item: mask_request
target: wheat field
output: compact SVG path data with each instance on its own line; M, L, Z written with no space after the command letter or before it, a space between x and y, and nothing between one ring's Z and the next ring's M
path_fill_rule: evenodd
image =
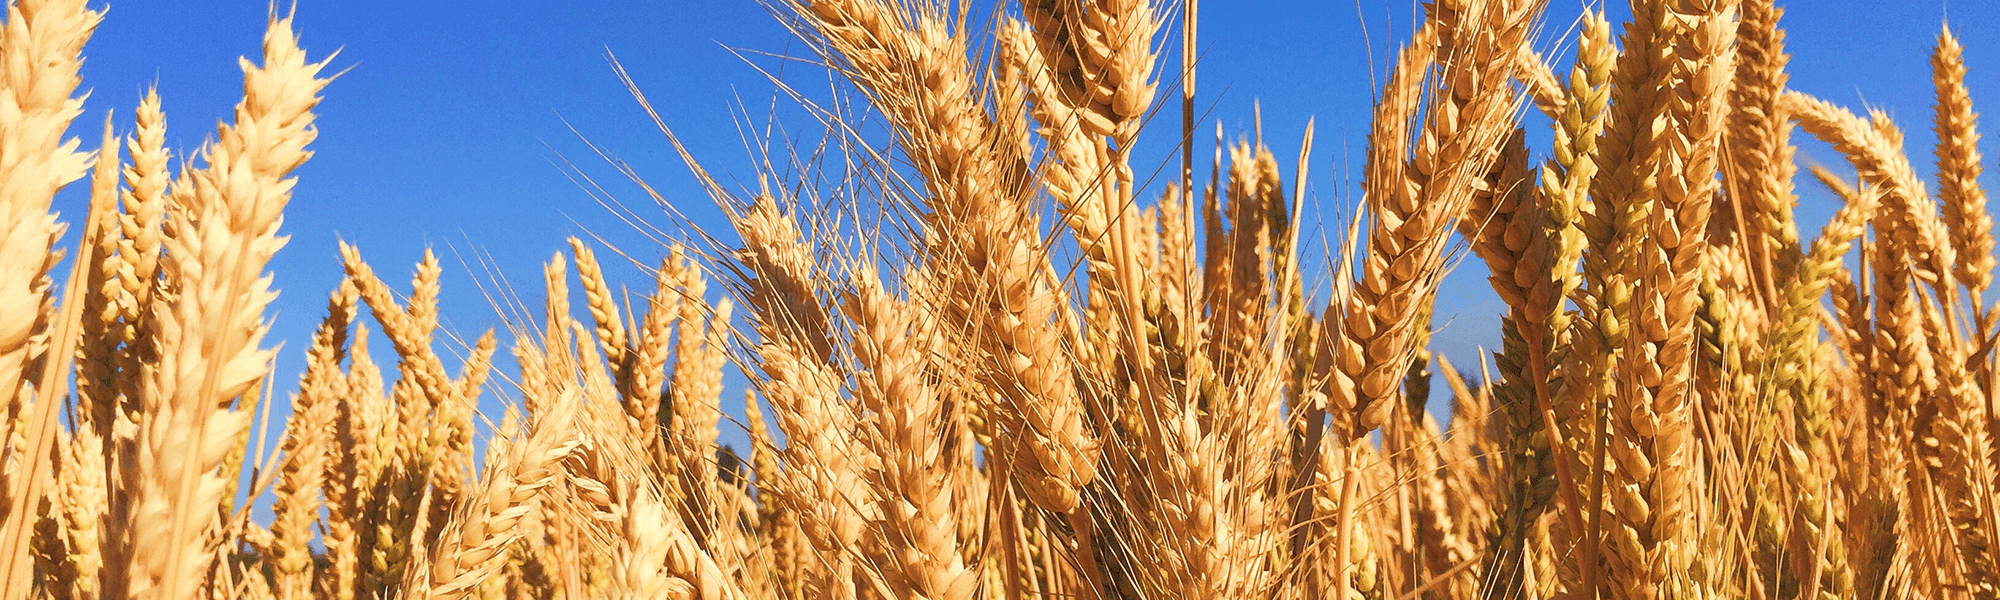
M1944 28L1932 53L1933 121L1917 126L1789 89L1782 9L1769 0L1631 0L1631 22L1547 22L1545 0L1431 0L1380 80L1354 201L1337 215L1303 215L1314 129L1306 122L1298 157L1278 157L1256 135L1195 156L1197 0L770 0L774 13L889 131L879 138L845 126L846 106L803 106L830 124L826 141L773 151L747 187L710 174L672 132L672 115L651 114L729 221L660 246L612 248L574 238L545 265L541 306L496 299L524 317L466 340L440 328L440 260L426 252L405 288L348 245L298 382L272 381L270 258L287 243L279 224L311 145L329 58L300 49L294 18L274 11L234 112L199 149L174 156L157 93L137 100L131 132L82 139L79 64L103 12L80 0L10 0L0 41L0 496L0 600L401 598L1534 600L2000 598L2000 395L1994 241L1961 40ZM1499 352L1458 366L1429 351L1439 282L1452 268L1482 270L1507 307ZM1823 187L1844 204L1817 234L1794 221L1800 185ZM1146 129L1181 142L1163 178L1132 154ZM1825 142L1853 165L1852 179L1801 161L1804 141ZM58 189L88 186L89 214L65 224L49 211ZM652 286L632 293L611 284L603 261L641 261ZM751 443L742 456L717 444L739 403ZM1938 142L1927 157L1904 147L1903 126L1933 127ZM1300 224L1324 216L1338 223L1321 257ZM1440 385L1453 400L1443 421L1425 408ZM1565 53L1536 45L1546 31L1564 32ZM1911 157L1935 162L1935 182L1920 180ZM367 346L387 341L394 364L377 364Z

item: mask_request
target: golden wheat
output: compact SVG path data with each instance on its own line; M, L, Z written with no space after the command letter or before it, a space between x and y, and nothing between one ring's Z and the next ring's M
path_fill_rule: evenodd
M69 137L82 46L101 16L79 1L18 0L0 30L0 390L4 390L0 527L12 549L0 598L463 598L1388 599L1717 597L1767 599L1999 598L2000 466L1992 341L2000 307L1986 305L1995 259L1964 45L1946 29L1931 54L1937 191L1929 192L1886 111L1856 112L1790 87L1783 11L1769 0L1635 0L1622 37L1595 11L1578 23L1573 61L1556 63L1542 0L1429 1L1377 95L1359 190L1322 275L1304 252L1313 124L1289 175L1257 127L1232 143L1218 124L1208 181L1195 180L1193 57L1165 71L1169 35L1195 53L1195 2L1027 0L991 10L971 3L791 0L773 6L823 63L886 119L877 126L810 104L831 138L800 160L840 172L837 182L763 164L753 189L729 190L667 132L735 234L601 254L650 263L646 293L624 300L598 249L578 238L543 267L543 307L508 324L515 364L496 366L494 331L467 342L441 329L444 266L427 250L402 294L350 245L270 460L252 460L251 416L268 394L268 263L284 241L276 226L307 157L325 62L308 62L289 18L273 17L232 122L172 171L160 98L147 92L125 145L108 126L94 156ZM1432 302L1463 248L1480 259L1505 306L1501 351L1470 374L1435 356L1453 402L1448 420L1430 415ZM1830 144L1855 168L1855 179L1811 169L1842 207L1812 240L1798 233L1794 126ZM1181 176L1149 192L1133 156L1151 135L1163 85L1181 85ZM89 173L91 200L65 281L53 195ZM747 458L719 443L730 370L745 374ZM1545 155L1522 115L1531 105L1555 122ZM237 483L273 505L269 521L238 505ZM372 331L386 335L395 360L378 366L368 349ZM481 398L516 397L497 419L479 415Z

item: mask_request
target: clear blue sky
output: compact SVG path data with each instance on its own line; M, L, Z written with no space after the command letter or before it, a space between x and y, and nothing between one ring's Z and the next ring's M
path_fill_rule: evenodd
M305 345L341 272L335 240L355 242L384 277L402 281L425 246L436 247L447 263L443 287L446 326L469 338L500 322L452 251L488 251L531 304L540 302L539 264L587 228L651 261L658 250L595 203L555 165L567 155L646 214L657 214L579 141L564 122L633 165L670 199L718 233L728 231L669 147L611 73L604 52L616 52L656 106L696 154L724 173L754 178L731 116L738 99L759 112L775 88L751 63L782 71L788 82L824 87L827 75L807 64L732 52L804 53L768 10L751 0L680 0L640 2L305 0L296 10L305 45L315 59L341 48L333 66L351 70L326 89L315 156L304 168L283 229L292 242L272 263L279 297L271 339L285 344L277 376L281 399L295 386ZM1289 173L1303 124L1316 116L1318 131L1310 194L1316 203L1353 202L1372 92L1370 74L1406 36L1415 4L1405 1L1306 2L1208 0L1202 18L1200 103L1235 136L1251 128L1252 101L1262 101L1265 135ZM1927 55L1947 15L1964 40L1975 107L1991 111L2000 101L2000 2L1923 0L1879 3L1794 1L1787 16L1793 87L1852 106L1867 102L1897 115L1920 173L1929 173L1931 88ZM236 56L256 54L267 8L265 0L116 3L85 51L84 86L94 91L72 135L94 142L105 111L115 109L118 132L131 131L130 111L147 86L157 82L168 114L170 147L190 151L210 135L241 94ZM1485 268L1474 261L1448 279L1438 306L1436 348L1470 368L1478 347L1496 347L1501 304L1485 285ZM1805 177L1800 184L1802 229L1815 232L1834 207ZM1582 5L1574 0L1554 0L1541 48L1572 45L1561 37ZM1168 161L1176 133L1170 126L1142 139L1141 162ZM73 189L57 202L66 221L77 223L84 201ZM1809 144L1803 158L1845 167L1826 147ZM645 287L637 269L612 264L616 282ZM1534 129L1529 137L1546 146L1546 129ZM391 358L378 337L379 358Z

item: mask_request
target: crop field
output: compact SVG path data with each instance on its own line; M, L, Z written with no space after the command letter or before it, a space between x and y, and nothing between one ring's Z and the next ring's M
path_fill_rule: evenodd
M612 71L694 178L679 190L654 186L625 161L553 166L648 236L573 236L531 280L481 280L501 327L457 332L441 298L447 261L427 251L413 265L337 243L338 286L283 292L327 300L310 339L274 336L274 257L288 245L287 205L318 183L297 173L314 155L322 97L347 66L329 50L300 47L312 20L274 5L260 46L243 59L241 101L191 149L173 148L160 93L143 91L98 132L84 109L86 43L111 12L84 0L8 0L0 48L0 600L188 599L1243 600L2000 600L2000 307L1988 301L1997 259L1964 44L1993 45L1992 28L1936 29L1927 65L1929 111L1896 113L1791 88L1784 9L1769 0L1643 0L1556 17L1547 0L1432 0L1415 6L1380 62L1367 129L1333 145L1311 120L1224 131L1200 63L1204 15L1233 6L1212 0L760 0L795 39L785 60L826 73L833 89L774 96L824 135L749 133L749 171L725 169L687 145L682 122L614 59ZM1490 354L1447 357L1434 341L1440 291L1452 271L1483 276L1504 309ZM1823 227L1796 218L1804 194L1838 203ZM56 214L59 193L88 198L88 211ZM614 200L591 171L641 191ZM1934 148L1905 144L1905 131L1928 131ZM1281 156L1265 137L1302 141ZM1142 153L1141 133L1173 150Z

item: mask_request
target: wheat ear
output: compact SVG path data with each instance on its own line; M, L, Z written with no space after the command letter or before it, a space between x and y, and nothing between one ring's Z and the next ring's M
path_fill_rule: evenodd
M6 165L0 167L0 396L0 433L10 445L9 460L22 465L0 479L1 534L7 555L0 565L0 577L6 577L0 598L24 597L31 567L26 560L31 533L31 514L43 479L39 477L56 433L55 401L30 402L38 393L52 399L51 381L30 381L31 377L52 368L35 366L35 361L68 365L66 342L40 337L52 333L47 301L53 284L46 276L62 255L50 249L63 229L48 211L56 191L86 174L91 156L77 151L78 140L63 138L72 120L81 112L82 99L70 97L78 84L81 49L103 15L86 9L83 0L57 0L9 4L4 29L0 29L0 56L7 64L0 94L11 108L0 122L0 145L12 149ZM81 307L82 294L70 294L67 301Z
M1989 410L1984 397L1966 365L1969 352L1964 346L1955 346L1945 350L1937 363L1941 388L1933 397L1936 405L1928 433L1920 433L1917 441L1931 472L1930 477L1936 488L1943 524L1949 527L1955 547L1945 549L1943 560L1955 562L1971 597L1984 600L2000 597L2000 574L1996 574L1995 542L2000 540L2000 502L1995 499L2000 486L1993 456L1986 451L1991 447L1988 429Z
M1781 109L1798 119L1802 128L1817 138L1832 144L1852 163L1863 181L1881 187L1884 199L1875 223L1885 256L1908 256L1920 279L1928 282L1944 299L1955 296L1949 285L1956 258L1948 231L1902 150L1901 133L1887 119L1886 114L1876 111L1865 121L1848 110L1792 90L1781 97Z
M275 540L272 559L275 568L272 582L277 597L287 600L311 597L313 576L313 560L308 544L313 535L311 528L323 504L321 496L328 456L334 453L329 435L334 424L336 405L346 393L346 382L340 368L346 348L346 340L359 292L351 282L344 282L328 302L328 311L308 351L307 370L294 397L281 450L288 458L279 477L272 529Z
M874 458L856 439L862 422L858 408L838 396L840 375L821 350L828 331L808 328L807 324L830 322L818 300L820 276L794 219L781 213L772 199L764 195L733 220L746 246L737 253L749 276L749 296L761 340L756 353L767 379L762 386L787 442L780 455L786 469L768 490L800 518L801 527L826 567L810 571L806 589L821 597L844 599L857 597L855 558L867 518L864 511L875 503L862 477Z
M1781 106L1780 97L1790 77L1785 70L1790 58L1785 49L1786 34L1778 25L1785 11L1770 0L1745 0L1737 33L1738 66L1730 93L1729 125L1724 141L1731 188L1724 198L1742 213L1739 243L1748 254L1752 279L1771 311L1785 300L1766 288L1778 284L1802 250L1791 210L1797 201L1792 182L1796 169L1791 141L1792 121ZM1728 216L1726 205L1717 214ZM1736 222L1724 217L1723 223Z
M614 369L614 374L621 378L629 377L623 371L626 355L630 351L627 326L619 313L616 300L593 251L579 239L573 236L568 239L577 269L578 275L584 286L587 304L596 326L595 332L599 346L599 350Z
M479 485L463 496L449 523L444 525L430 565L409 570L404 589L422 591L425 598L467 598L479 582L499 569L508 548L523 536L522 523L540 511L538 494L563 476L562 462L585 442L578 423L584 402L578 389L570 387L560 392L543 413L535 415L527 430L512 439L496 440L489 449L486 473Z
M671 340L683 300L679 296L677 273L686 271L684 256L677 245L665 257L655 273L655 291L647 297L647 308L637 333L629 368L629 383L623 392L627 413L638 428L641 448L657 457L662 456L659 419L661 406L661 392L669 353L673 348Z
M1993 430L1989 429L1992 406L1974 379L1990 377L1990 361L1974 359L1967 343L1951 345L1940 365L1945 387L1937 400L1939 411L1930 435L1919 442L1930 448L1933 476L1944 494L1944 512L1957 538L1958 554L1972 596L1985 599L2000 598L2000 576L1995 575L1994 545L2000 541L2000 502L1995 502L1996 482ZM1981 172L1977 119L1964 81L1963 48L1948 27L1941 33L1931 61L1937 96L1935 129L1938 139L1936 150L1939 184L1938 199L1957 260L1952 264L1954 277L1965 286L1976 323L1976 340L1988 340L1995 316L1984 309L1983 292L1991 283L1994 266L1992 222L1978 178Z
M1967 289L1980 326L1979 339L1986 339L1994 325L1983 304L1983 291L1990 286L1995 265L1993 231L1993 219L1986 206L1986 195L1978 180L1982 171L1977 120L1964 80L1963 47L1947 27L1941 34L1931 59L1937 101L1935 117L1938 199L1958 261L1953 264L1954 275Z
M1694 347L1694 317L1711 200L1717 187L1715 177L1726 86L1733 56L1728 45L1734 34L1734 6L1727 1L1683 4L1660 16L1672 22L1687 22L1687 30L1662 30L1655 35L1673 35L1670 68L1686 82L1667 93L1667 115L1677 130L1656 141L1669 164L1681 166L1679 172L1658 173L1655 198L1636 197L1653 203L1638 261L1632 327L1620 370L1623 386L1612 400L1612 431L1607 455L1617 463L1617 482L1609 487L1615 527L1608 529L1604 555L1611 574L1608 593L1621 598L1650 598L1661 592L1669 574L1680 572L1692 557L1682 536L1695 508L1688 498L1698 493L1692 412L1695 401L1690 384Z
M1799 580L1812 581L1810 573L1818 571L1822 578L1811 584L1821 590L1820 599L1847 597L1853 583L1842 544L1831 544L1823 557L1816 549L1830 526L1823 489L1830 478L1810 457L1825 455L1833 432L1830 423L1832 416L1822 363L1824 347L1818 339L1817 315L1822 297L1841 263L1879 204L1879 191L1870 189L1852 196L1854 200L1841 209L1816 240L1785 289L1784 301L1775 317L1780 329L1773 332L1768 348L1761 395L1777 405L1791 404L1796 426L1795 439L1781 460L1799 494L1794 509L1795 518L1789 546Z
M81 111L83 99L70 96L79 83L80 51L103 15L86 9L83 0L45 0L9 3L4 30L0 30L0 53L10 66L0 92L14 108L0 125L0 142L17 149L0 174L0 224L0 291L0 343L0 395L13 401L23 390L23 375L29 368L29 338L44 325L39 311L50 284L44 279L52 242L62 231L48 211L57 190L87 174L92 156L77 150L79 141L63 138L71 122Z
M360 560L372 537L372 526L367 523L381 457L393 453L394 447L382 448L384 423L390 422L382 393L380 374L376 371L368 350L368 329L365 323L356 323L348 355L352 358L339 386L341 392L334 406L333 434L340 443L333 449L324 476L326 510L322 540L329 566L316 591L323 596L343 600L352 600L356 592L362 567Z
M954 456L947 448L957 441L958 429L935 385L927 381L932 357L938 354L938 326L929 315L914 314L895 303L872 273L857 274L856 289L846 302L845 310L856 326L855 358L866 373L858 376L857 396L868 410L877 413L875 434L866 438L882 461L881 468L870 472L871 485L881 491L879 530L892 562L884 567L887 583L899 598L970 599L979 579L964 562L959 541Z
M169 260L162 265L173 295L156 300L152 310L159 322L160 362L149 369L135 462L126 468L128 489L139 496L125 529L148 548L133 555L131 596L177 598L193 594L214 555L207 546L209 511L235 476L215 471L248 428L249 415L229 408L234 399L247 393L262 376L271 352L259 348L264 332L263 309L275 297L261 269L284 242L275 231L294 182L286 176L311 155L303 148L315 137L312 111L327 80L316 77L324 63L307 63L289 19L272 18L266 33L262 68L244 60L245 98L237 107L235 125L221 127L215 143L206 150L210 167L195 174L191 201L178 216L185 220L165 243Z

